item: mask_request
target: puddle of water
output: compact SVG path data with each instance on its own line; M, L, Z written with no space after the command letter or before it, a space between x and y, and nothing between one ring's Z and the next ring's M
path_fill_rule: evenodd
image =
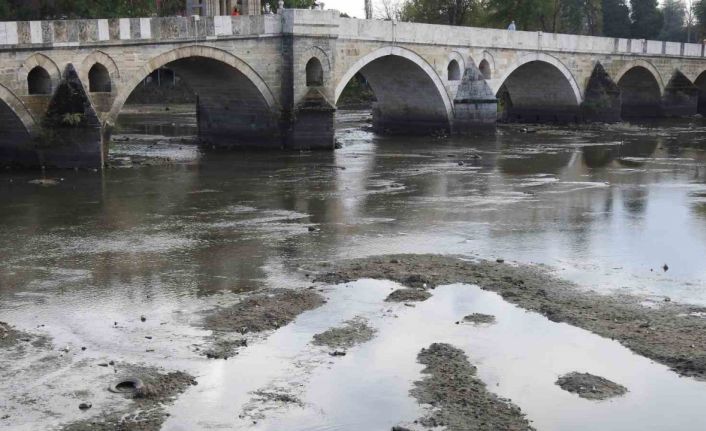
M262 343L251 347L232 360L215 362L202 369L199 385L179 399L171 411L172 415L163 429L175 431L195 429L234 429L306 431L319 430L334 431L385 430L400 422L411 421L423 415L421 408L408 394L413 382L421 378L421 366L415 361L419 351L435 342L449 343L464 350L491 391L519 405L537 429L544 431L647 430L667 430L694 431L706 429L703 401L706 397L706 385L688 378L680 378L665 367L632 353L617 343L565 324L556 324L537 314L524 311L502 300L499 296L466 284L437 287L431 299L412 308L402 305L380 303L392 288L400 287L390 282L362 280L332 289L326 306L303 315L293 324L279 331ZM355 316L365 316L379 332L374 340L349 350L345 357L333 358L309 344L312 336ZM624 397L602 402L588 401L561 390L555 383L558 377L571 371L589 372L612 380L627 387L630 392ZM303 406L289 406L264 412L265 420L238 417L251 399L253 391L271 387L289 388L302 400ZM456 324L462 317L473 313L493 314L498 319L495 325Z

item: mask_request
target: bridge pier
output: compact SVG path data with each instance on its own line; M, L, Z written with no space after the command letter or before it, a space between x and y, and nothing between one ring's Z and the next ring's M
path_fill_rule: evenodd
M88 98L84 87L73 65L67 64L63 78L50 101L46 113L41 121L39 134L33 140L32 151L27 153L18 163L25 165L44 166L62 168L102 168L104 161L104 156L107 150L106 144L108 136L104 131L100 121Z
M333 150L335 145L335 116L336 108L326 98L318 88L312 87L308 92L304 99L295 110L294 116L291 127L288 131L285 141L287 148L302 150L324 149Z
M585 93L584 100L581 105L581 114L582 120L590 122L597 122L616 123L621 121L621 95L620 88L611 78L599 62L595 67L589 79Z
M491 89L486 82L485 78L481 72L472 61L464 72L457 94L454 100L454 112L453 133L463 135L469 135L495 128L497 122L498 112L498 101Z
M698 109L700 93L699 89L686 78L681 72L676 71L665 88L664 94L662 98L662 115L670 117L692 116L698 113Z

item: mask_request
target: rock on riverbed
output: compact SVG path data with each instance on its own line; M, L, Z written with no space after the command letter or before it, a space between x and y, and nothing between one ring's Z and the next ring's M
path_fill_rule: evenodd
M356 318L347 322L343 326L336 328L332 328L322 333L314 335L313 344L338 349L347 349L370 340L375 336L376 331L368 325L367 321L361 318Z
M629 391L623 386L601 377L586 373L573 372L560 377L557 381L556 384L566 391L576 394L582 398L594 400L603 400L624 395Z

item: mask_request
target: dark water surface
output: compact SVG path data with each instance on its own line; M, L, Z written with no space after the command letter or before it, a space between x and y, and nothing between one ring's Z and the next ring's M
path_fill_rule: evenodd
M11 304L18 293L67 294L79 292L92 297L147 293L176 299L223 290L248 290L259 286L273 266L294 267L299 260L324 259L394 252L458 253L547 264L586 286L604 291L616 289L671 296L681 301L706 304L706 124L686 121L655 129L616 126L617 131L579 133L555 129L528 135L509 128L492 137L471 139L381 138L361 128L362 113L339 114L339 139L345 148L332 153L204 152L188 144L156 137L152 143L129 141L113 145L114 158L136 155L168 157L174 161L165 165L106 170L103 174L65 171L46 175L62 178L56 187L28 184L39 174L7 172L0 174L0 296ZM145 116L135 130L149 130L161 117ZM169 135L171 119L162 118L161 135ZM309 233L307 227L315 226L321 231Z
M336 152L225 152L200 150L181 138L195 133L193 121L187 114L170 112L161 115L123 115L123 133L129 140L116 143L110 150L115 167L104 172L64 171L47 173L7 171L0 173L0 319L30 332L40 326L60 345L87 346L87 360L113 355L134 361L156 361L193 370L191 345L207 332L197 328L199 313L239 293L266 287L291 287L308 283L296 268L305 263L388 253L440 253L547 265L561 276L602 293L644 294L647 301L661 302L666 295L675 301L706 305L706 121L682 120L649 127L622 125L578 132L554 127L523 134L519 127L502 128L496 136L451 139L380 137L368 131L369 116L363 112L341 112L338 118L338 139L344 147ZM146 326L116 332L112 322L132 324L143 314L149 315ZM145 354L144 336L148 331L155 339L151 345L159 355ZM63 420L47 414L36 421L48 426ZM17 418L15 429L36 429L23 420ZM544 420L558 430L570 422ZM35 184L38 178L56 179L56 184ZM136 135L149 133L148 142L135 140ZM79 379L66 373L67 386ZM146 159L157 159L157 163L139 164Z

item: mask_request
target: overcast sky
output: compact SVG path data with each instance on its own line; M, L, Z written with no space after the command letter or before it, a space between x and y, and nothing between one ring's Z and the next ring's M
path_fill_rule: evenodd
M364 0L323 0L326 9L336 9L342 12L344 12L353 17L364 18Z

